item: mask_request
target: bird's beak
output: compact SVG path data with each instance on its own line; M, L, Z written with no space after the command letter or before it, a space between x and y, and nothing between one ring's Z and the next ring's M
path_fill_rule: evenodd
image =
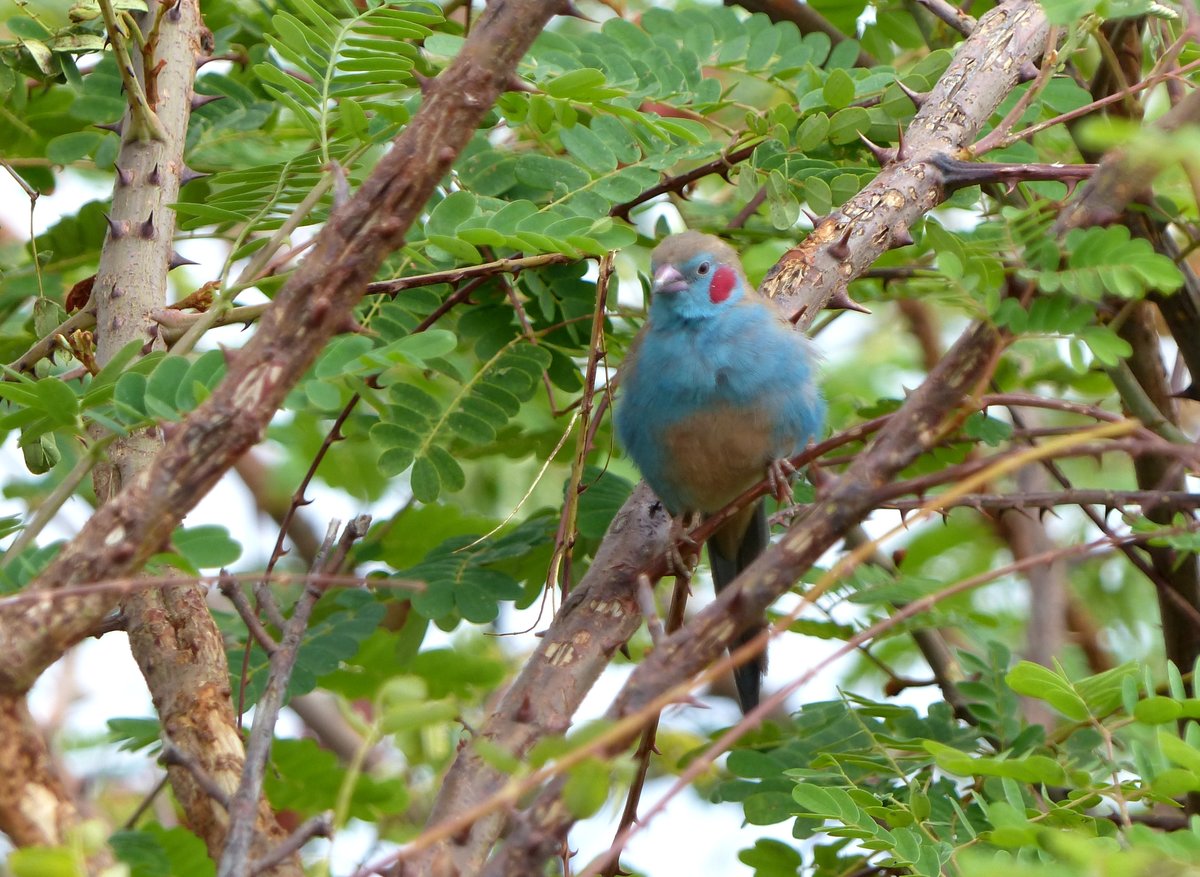
M687 287L687 283L684 277L674 265L667 264L658 268L654 273L652 281L652 292L656 294L663 293L674 293L684 291Z

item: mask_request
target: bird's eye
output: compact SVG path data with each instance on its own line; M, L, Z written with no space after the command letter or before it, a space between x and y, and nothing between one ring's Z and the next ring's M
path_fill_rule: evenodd
M711 269L711 266L709 262L705 261L705 262L700 263L696 270L698 275L703 276L708 274Z

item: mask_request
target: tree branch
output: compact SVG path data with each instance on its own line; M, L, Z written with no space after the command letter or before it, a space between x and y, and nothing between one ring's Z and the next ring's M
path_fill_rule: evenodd
M965 147L1016 83L1020 70L1044 51L1048 26L1040 5L1026 0L1000 4L983 17L918 112L894 161L858 195L819 225L801 245L788 252L764 282L763 292L785 304L785 312L797 311L797 322L806 327L829 299L840 292L894 242L905 240L909 225L943 198L933 158ZM1002 347L1002 335L983 322L969 328L920 388L912 394L871 445L782 539L758 558L739 580L641 663L607 714L612 719L632 715L715 660L742 631L761 618L768 606L872 507L873 489L889 480L938 439L953 421L956 407L987 378ZM485 874L534 873L559 845L573 820L552 785L521 818ZM969 79L972 98L967 112L959 93Z
M352 311L384 257L396 248L437 185L509 79L518 60L558 6L528 0L491 5L452 65L431 84L423 106L354 196L331 216L312 251L279 293L253 339L232 357L229 373L210 397L178 426L152 464L93 517L30 587L51 592L84 582L126 576L160 548L180 520L250 446L259 440L273 413L331 336L346 326ZM0 607L0 651L12 658L0 671L0 692L23 692L64 649L88 631L113 605L112 595L101 593L75 599Z

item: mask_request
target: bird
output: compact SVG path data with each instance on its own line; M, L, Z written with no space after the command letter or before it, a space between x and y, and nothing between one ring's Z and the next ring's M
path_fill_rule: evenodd
M766 475L778 499L790 493L787 478L793 471L787 461L824 430L825 402L815 381L815 357L810 342L785 319L776 306L750 286L735 249L718 237L689 230L664 238L651 255L651 300L646 323L633 342L621 367L615 425L618 441L669 514L677 521L714 515ZM762 499L726 520L707 540L709 564L718 594L768 546L770 534ZM734 670L735 684L743 713L758 705L766 653ZM753 638L765 625L765 621L742 633L733 649Z

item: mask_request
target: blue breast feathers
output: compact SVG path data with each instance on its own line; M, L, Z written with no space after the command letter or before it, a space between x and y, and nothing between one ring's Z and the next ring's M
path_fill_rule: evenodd
M616 418L618 438L648 482L673 514L724 500L731 484L738 486L733 496L762 476L767 461L796 454L824 428L824 403L814 384L809 341L783 322L768 303L750 299L736 303L715 320L652 319L627 361ZM730 435L726 443L713 436L683 442L678 430L703 430L710 412L712 430L752 430L756 435ZM706 493L695 483L697 471L723 470L730 476ZM727 459L750 449L765 459ZM679 460L680 452L713 459ZM744 423L736 416L745 411Z

